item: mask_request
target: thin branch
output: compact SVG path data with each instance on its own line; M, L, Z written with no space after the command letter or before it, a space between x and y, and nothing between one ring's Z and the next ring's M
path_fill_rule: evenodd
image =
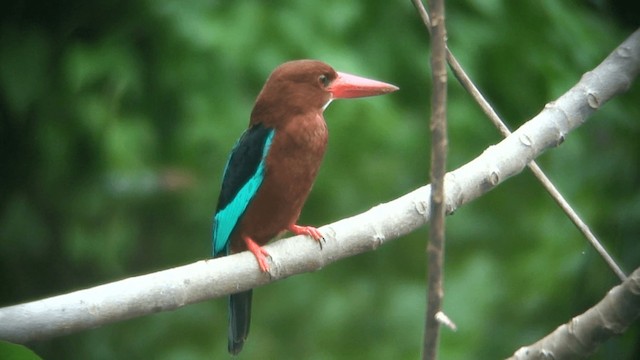
M583 221L540 168L534 160L528 166L536 177L554 200L561 208L578 229L582 233L604 260L610 268L622 282L626 279L626 275L607 251L591 231L587 224ZM447 60L454 74L460 83L474 99L499 131L505 137L509 136L511 132L471 80L450 50L447 47ZM431 22L428 14L419 0L412 0L427 29L431 31Z
M444 278L445 222L445 193L444 182L446 171L447 145L447 129L446 114L447 92L446 43L445 10L444 0L432 0L430 8L434 19L430 33L432 46L431 59L433 86L431 120L430 124L432 144L431 157L431 212L429 234L427 249L427 300L423 346L423 360L436 360L437 356L440 330L440 323L436 318L436 314L442 313L442 305L444 294L443 286Z
M573 318L539 341L531 345L523 347L516 351L510 360L574 359L587 357L595 351L599 345L613 336L621 334L634 322L640 317L640 268L637 268L626 281L610 290L600 302L585 312Z
M322 227L328 241L321 252L314 241L301 237L286 238L266 246L271 256L272 277L259 271L253 255L246 252L216 259L205 260L179 267L28 303L0 308L0 339L21 343L46 339L144 315L169 310L263 285L296 274L317 270L337 260L375 249L385 243L413 231L427 222L430 214L430 186L425 186L388 203L377 206L364 213ZM640 30L634 33L596 68L583 76L579 83L508 137L465 165L447 174L445 180L447 214L484 194L508 178L521 172L530 161L546 150L559 144L567 134L584 123L589 115L614 96L626 90L640 71Z

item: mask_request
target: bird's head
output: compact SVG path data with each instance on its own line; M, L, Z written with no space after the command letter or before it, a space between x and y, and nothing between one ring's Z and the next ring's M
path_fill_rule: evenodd
M385 94L398 90L398 87L378 81L336 71L330 66L320 61L312 60L297 60L284 63L279 66L272 72L260 93L256 101L251 118L251 122L272 121L281 121L293 115L300 115L310 113L321 114L333 99L364 97Z

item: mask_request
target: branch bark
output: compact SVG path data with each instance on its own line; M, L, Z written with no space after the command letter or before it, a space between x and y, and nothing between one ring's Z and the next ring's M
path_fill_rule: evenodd
M562 325L550 334L534 344L520 348L509 360L568 359L586 358L603 342L613 336L623 333L640 315L640 268L638 268L622 284L615 287L596 305Z
M446 171L447 147L447 120L446 116L447 92L446 43L445 10L444 0L432 0L430 6L433 21L431 23L431 40L432 48L431 61L433 85L431 120L430 124L432 144L431 161L431 182L432 190L430 200L431 223L427 248L427 300L423 346L423 360L433 360L437 359L440 330L440 324L435 315L442 312L444 271L445 229L445 190L444 183Z
M371 250L414 230L426 223L430 214L430 186L427 185L390 202L375 207L362 214L327 225L322 230L327 239L326 246L319 252L316 243L305 238L292 237L270 244L266 248L272 256L272 276L260 272L251 253L246 252L217 259L204 260L191 264L146 275L131 278L67 294L0 309L0 339L21 343L46 339L156 312L172 310L183 306L259 286L300 273L314 271L340 259ZM498 144L491 146L477 158L448 174L445 179L445 202L448 213L484 194L508 178L521 172L528 163L547 149L561 144L570 132L584 123L588 116L614 96L628 89L640 70L640 29L626 40L595 69L585 74L575 86L554 102L547 104L543 111Z

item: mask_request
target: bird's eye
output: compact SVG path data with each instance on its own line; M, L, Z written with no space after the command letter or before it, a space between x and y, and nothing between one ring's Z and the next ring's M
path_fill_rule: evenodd
M324 75L320 75L318 79L320 83L323 87L327 87L329 85L330 81L329 77L328 76L323 74Z

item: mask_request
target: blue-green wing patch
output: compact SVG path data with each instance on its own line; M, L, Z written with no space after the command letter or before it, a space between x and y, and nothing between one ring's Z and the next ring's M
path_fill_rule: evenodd
M224 172L222 186L216 211L213 222L213 256L221 255L227 253L230 237L237 224L260 187L264 178L265 166L265 158L267 154L275 133L275 129L265 127L261 124L257 124L245 131L234 147L227 162Z

